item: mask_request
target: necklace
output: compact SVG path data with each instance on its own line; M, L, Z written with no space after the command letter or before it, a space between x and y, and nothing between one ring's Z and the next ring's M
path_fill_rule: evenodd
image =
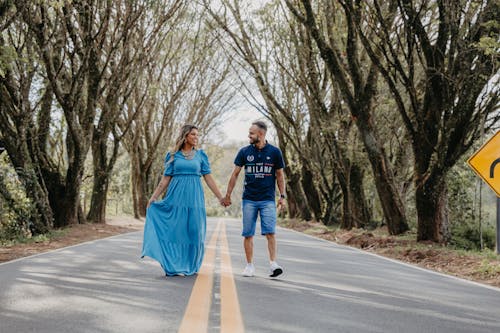
M194 157L195 153L195 151L196 150L192 149L188 152L187 153L182 150L181 151L182 155L187 159L190 160Z

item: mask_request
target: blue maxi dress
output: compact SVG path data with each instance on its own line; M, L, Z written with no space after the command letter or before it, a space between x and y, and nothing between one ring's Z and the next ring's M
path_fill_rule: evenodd
M172 177L165 196L162 201L152 203L147 210L144 232L142 257L147 256L157 260L167 275L191 275L197 273L201 265L204 254L204 244L206 232L206 215L204 195L200 177L211 172L207 154L202 150L196 150L193 159L186 159L179 150L175 153L173 161L170 161L170 152L165 159L165 168L164 175Z

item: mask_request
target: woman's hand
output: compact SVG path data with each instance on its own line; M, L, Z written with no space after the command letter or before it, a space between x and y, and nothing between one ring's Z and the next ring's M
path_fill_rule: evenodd
M163 176L160 182L154 192L152 196L149 200L147 206L147 208L149 208L151 204L155 202L161 194L162 193L167 189L172 178L172 176Z
M231 205L231 201L230 197L226 195L227 196L223 197L219 200L222 206L227 207Z
M156 198L155 197L151 197L148 202L147 207L147 208L151 207L149 206L156 201Z

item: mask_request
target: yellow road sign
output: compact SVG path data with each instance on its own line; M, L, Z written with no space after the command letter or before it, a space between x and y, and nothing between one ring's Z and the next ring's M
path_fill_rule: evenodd
M500 197L500 131L499 131L489 139L474 155L469 158L468 163L475 172L495 191L496 195Z

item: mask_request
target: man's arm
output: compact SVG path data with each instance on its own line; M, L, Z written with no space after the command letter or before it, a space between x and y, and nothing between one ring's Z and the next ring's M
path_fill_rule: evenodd
M280 197L278 203L278 208L279 206L282 210L285 206L285 201L284 197L286 193L285 186L284 169L282 168L276 170L276 176L278 188L280 193Z
M233 190L240 172L242 167L235 165L231 176L227 186L226 194L224 200L227 203L225 204L230 204L231 202L231 194Z

